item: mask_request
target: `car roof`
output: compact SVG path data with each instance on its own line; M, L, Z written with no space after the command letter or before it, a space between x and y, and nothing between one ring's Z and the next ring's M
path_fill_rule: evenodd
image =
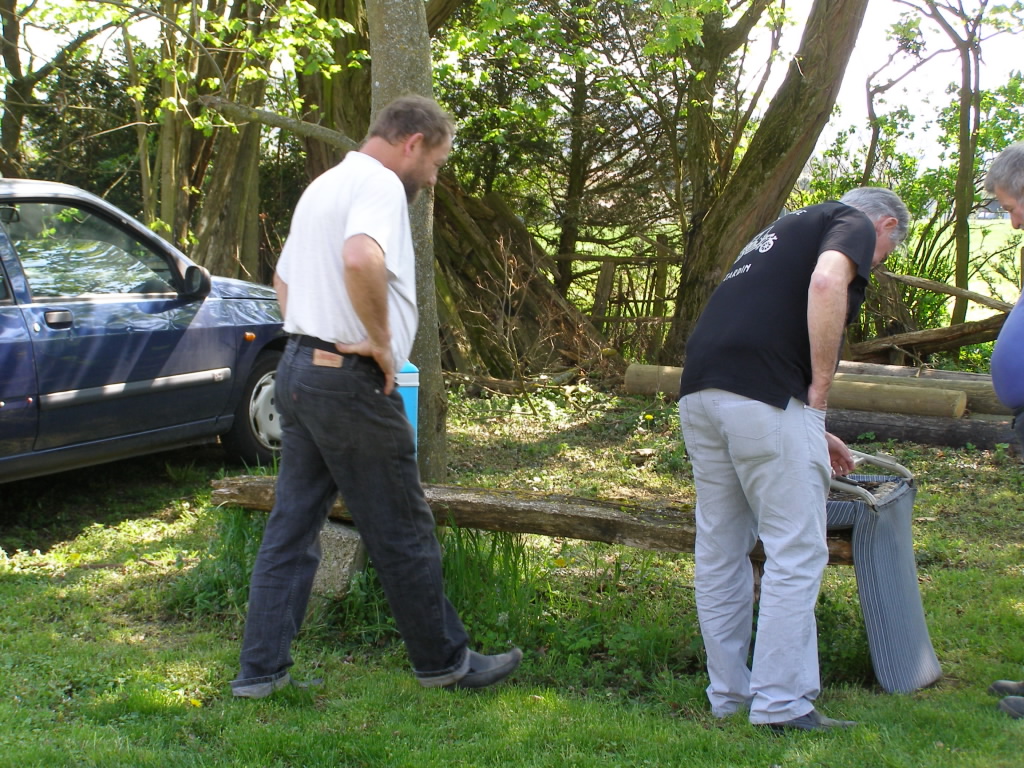
M0 199L7 197L56 197L76 199L100 204L107 208L110 205L99 197L80 188L59 182L34 179L6 178L0 178Z

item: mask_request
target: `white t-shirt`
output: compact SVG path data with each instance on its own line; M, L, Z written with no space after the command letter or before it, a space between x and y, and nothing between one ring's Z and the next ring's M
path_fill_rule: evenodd
M345 240L362 233L376 241L383 250L388 274L388 313L396 370L408 360L417 328L418 314L416 303L415 260L405 189L398 176L375 159L358 151L350 151L342 162L317 177L302 194L294 212L289 233L276 268L277 274L288 286L287 314L284 323L285 332L312 336L329 342L356 343L367 338L367 334L352 305L345 284L342 253Z

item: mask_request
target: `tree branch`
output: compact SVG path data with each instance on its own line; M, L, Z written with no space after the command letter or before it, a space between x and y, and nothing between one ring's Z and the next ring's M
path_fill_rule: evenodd
M950 295L972 301L978 304L1007 313L1011 311L1014 305L968 290L952 286L936 281L914 276L900 275L884 271L881 274L898 282L931 291Z
M288 131L296 135L321 141L329 145L348 151L358 149L359 143L344 134L322 126L288 117L272 112L239 104L215 95L199 96L199 102L205 106L216 111L232 121L239 122L254 122Z

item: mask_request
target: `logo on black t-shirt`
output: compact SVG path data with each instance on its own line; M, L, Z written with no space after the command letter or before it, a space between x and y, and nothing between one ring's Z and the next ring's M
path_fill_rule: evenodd
M733 270L726 274L722 281L722 283L731 278L745 273L750 270L752 265L748 263L744 265Z
M742 250L734 263L750 252L756 249L760 253L766 253L771 250L779 237L771 231L774 227L770 226L753 238Z

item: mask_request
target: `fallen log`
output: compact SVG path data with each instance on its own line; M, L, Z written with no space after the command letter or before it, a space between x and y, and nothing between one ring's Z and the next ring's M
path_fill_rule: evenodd
M888 278L911 286L966 299L986 307L1008 313L1012 310L1014 305L1006 302L971 291L928 279L915 276L897 274L882 270L881 275Z
M630 394L654 394L665 393L676 395L679 390L682 368L675 366L649 365L633 363L626 368L624 379L624 390Z
M850 345L847 355L855 360L872 361L877 358L888 354L890 350L911 351L918 357L942 351L957 349L967 345L991 341L996 338L1007 317L1006 313L998 313L982 320L969 322L947 327L915 331L876 338Z
M859 361L840 360L837 372L875 376L890 376L895 377L928 380L934 379L954 381L963 381L980 383L984 382L991 386L991 376L986 374L962 371L952 371L932 368L911 366L882 364Z
M837 402L833 394L838 392L843 384L873 384L899 387L901 391L920 392L935 391L956 391L964 394L966 410L972 413L980 413L1008 415L1012 412L1000 402L992 386L990 379L981 381L958 379L934 378L906 378L887 375L877 375L848 373L840 371L835 376L833 391L829 398L830 407L910 413L917 413L923 415L939 415L959 417L963 413L927 413L921 410L889 408L864 407L854 403L849 404Z
M906 384L894 384L886 382L871 382L851 379L847 376L833 381L828 400L830 408L853 409L876 412L952 418L959 418L963 416L967 406L967 396L965 392L957 389L939 388L928 389Z
M530 378L507 380L479 375L472 375L455 372L444 372L443 376L447 384L462 384L469 392L476 393L486 391L511 395L519 395L546 389L559 388L577 379L582 375L581 368L574 367L558 373Z
M846 442L854 442L869 434L872 441L896 440L954 447L963 447L969 444L982 449L992 449L999 444L1016 444L1010 420L997 416L961 418L948 418L906 415L830 408L826 416L826 429Z
M846 361L841 360L830 397L830 406L844 409L914 414L933 416L959 417L964 414L959 404L960 395L950 393L958 391L966 394L966 410L972 413L982 413L1007 415L1011 412L1000 402L993 389L990 375ZM632 364L625 370L624 385L626 392L633 394L653 394L666 393L674 396L678 391L682 367ZM854 382L912 388L917 390L894 389L887 391L847 385ZM948 390L944 395L935 396L921 390Z
M425 495L438 524L445 525L451 522L461 527L503 532L537 534L602 542L668 552L693 552L696 528L693 507L689 505L642 504L630 501L613 501L456 487L424 484ZM267 512L273 507L275 476L236 476L213 481L213 502L219 504L231 504ZM851 529L828 530L829 563L852 565ZM330 518L352 522L340 498L330 512ZM750 558L755 561L764 561L763 551L759 542Z

